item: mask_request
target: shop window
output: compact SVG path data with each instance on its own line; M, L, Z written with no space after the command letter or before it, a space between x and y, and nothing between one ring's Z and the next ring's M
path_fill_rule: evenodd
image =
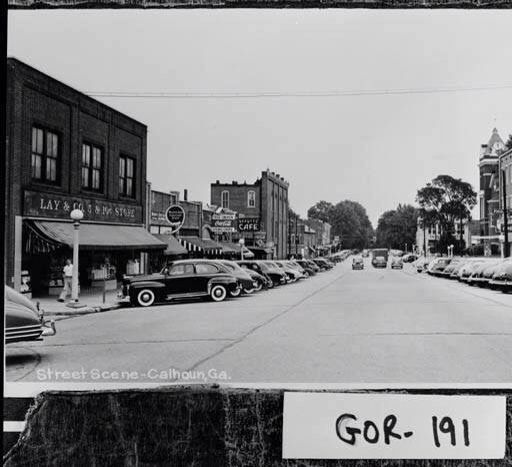
M119 161L119 192L121 196L133 198L135 197L135 172L134 170L135 162L133 158L125 156L120 156Z
M248 199L247 204L249 208L254 208L256 205L256 200L255 191L252 191L252 190L248 192Z
M83 189L101 192L103 187L103 150L99 147L84 143L82 146L82 159L81 182Z
M221 192L221 204L222 208L229 208L229 191L225 190Z
M31 168L32 179L50 183L58 183L59 143L59 137L56 133L37 127L32 127L32 145Z

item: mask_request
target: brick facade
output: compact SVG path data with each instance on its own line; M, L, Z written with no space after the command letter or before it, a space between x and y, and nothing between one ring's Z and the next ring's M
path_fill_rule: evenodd
M274 248L274 257L282 259L288 256L288 189L289 185L287 181L278 174L268 170L262 172L260 177L253 184L233 182L229 183L222 183L218 180L211 184L211 204L224 207L237 212L244 217L260 217L261 231L265 232L265 244ZM254 206L250 206L249 199L249 192L254 192L255 201ZM229 202L223 206L223 193L227 193L229 197Z
M24 216L24 191L73 197L90 200L108 201L120 206L136 207L138 215L132 223L142 225L145 221L145 202L147 126L97 101L16 59L10 57L7 61L7 134L6 157L6 218L5 241L6 253L5 265L6 283L13 284L14 258L12 251L15 237L14 222L15 216ZM58 134L57 182L51 183L34 181L31 174L32 131L33 125ZM97 145L103 152L103 183L100 191L94 192L81 188L82 143ZM119 155L126 155L134 160L135 181L133 197L124 197L119 192Z

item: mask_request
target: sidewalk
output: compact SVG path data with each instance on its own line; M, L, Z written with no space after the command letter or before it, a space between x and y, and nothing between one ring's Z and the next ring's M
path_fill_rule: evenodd
M70 297L64 302L59 302L57 297L33 297L32 302L40 302L40 308L44 310L45 316L75 316L106 311L119 308L120 307L117 296L117 290L113 291L106 291L105 302L103 304L103 295L101 290L97 291L89 291L80 295L80 303L86 306L81 308L72 308L67 306L70 300Z

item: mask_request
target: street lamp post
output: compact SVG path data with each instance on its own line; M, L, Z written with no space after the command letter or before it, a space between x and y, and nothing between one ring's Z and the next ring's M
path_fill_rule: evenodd
M243 248L244 250L245 239L240 237L239 242L241 249L241 260L244 260L244 253Z
M78 293L79 283L78 273L79 265L79 234L80 222L83 218L84 214L80 209L75 209L71 212L70 216L73 221L73 263L72 286L72 300L66 305L73 308L80 308L86 306L79 303L79 291Z

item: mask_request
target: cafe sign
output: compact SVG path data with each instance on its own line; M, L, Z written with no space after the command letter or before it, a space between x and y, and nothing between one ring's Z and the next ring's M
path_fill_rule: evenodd
M23 212L25 216L48 218L65 220L69 220L71 211L78 209L84 213L84 221L91 221L121 223L142 223L142 210L141 206L94 199L70 195L63 195L35 192L36 191L25 190Z
M247 217L245 218L239 218L238 223L238 230L241 232L256 232L260 231L260 218L258 217Z
M172 229L171 233L175 233L180 230L184 223L185 219L185 212L183 208L179 205L172 205L167 208L165 215L166 220Z

